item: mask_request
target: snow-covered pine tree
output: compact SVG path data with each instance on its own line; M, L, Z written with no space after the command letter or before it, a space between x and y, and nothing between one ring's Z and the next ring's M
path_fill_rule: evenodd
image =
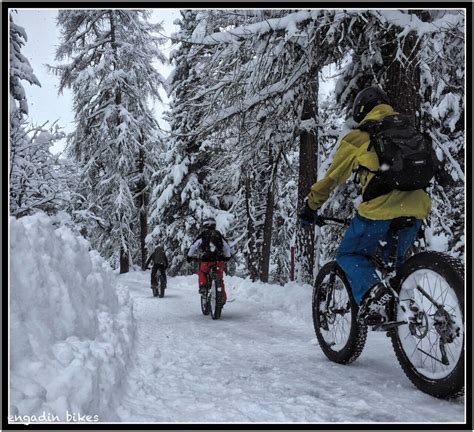
M9 17L9 41L10 53L9 64L10 68L9 75L10 105L10 132L15 134L23 119L28 115L28 106L25 91L21 81L26 81L31 85L41 86L28 60L21 52L22 47L24 46L27 40L27 35L24 28L16 24L13 20L13 12L11 11Z
M229 235L239 260L253 278L267 279L270 263L276 263L284 269L288 262L289 232L294 236L296 219L284 218L281 212L292 210L288 204L306 195L315 175L288 201L290 190L281 186L286 182L301 182L302 174L295 176L295 167L302 164L291 157L303 142L312 142L303 159L305 163L312 160L322 176L327 167L340 136L334 125L342 129L354 126L351 119L343 126L341 120L349 117L354 96L360 89L373 83L385 84L398 98L403 82L408 83L412 95L421 92L417 76L421 67L417 61L428 45L429 36L418 37L415 26L426 16L398 11L270 11L233 11L225 14L218 11L187 11L182 21L182 32L175 38L181 42L175 57L177 68L172 78L174 99L172 109L173 139L164 168L156 177L164 179L155 190L155 219L158 227L154 234L171 242L177 271L191 240L185 233L193 232L203 214L221 215L226 224L231 220ZM325 65L335 62L339 64L343 74L336 87L337 105L325 103L319 114L315 101L319 71ZM351 217L354 207L353 200L357 195L356 186L351 182L335 192L325 209L342 217ZM327 234L334 251L340 238L332 228L325 228ZM302 280L312 281L311 257L300 275ZM420 119L420 110L415 114L414 105L406 104L401 107L416 119ZM314 248L311 244L302 255L310 256ZM291 168L281 164L286 159L291 159ZM282 269L273 273L282 281ZM301 170L306 175L314 170L310 168ZM323 260L329 257L317 249ZM316 153L324 160L319 161L314 157ZM275 224L275 218L286 225ZM311 150L320 145L320 151ZM312 238L312 231L305 237Z
M49 127L41 126L29 126L24 119L17 128L13 128L13 134L11 134L11 147L15 150L11 152L9 180L10 184L10 213L18 218L40 210L50 214L56 213L64 204L68 192L63 186L64 174L61 169L62 165L58 157L51 154L50 147L65 137L64 132L55 125Z
M120 272L128 271L133 245L136 240L134 229L140 223L138 213L143 204L137 205L137 183L143 176L136 176L149 145L154 144L148 137L155 136L156 124L148 104L150 99L159 99L158 89L163 83L163 79L153 66L154 61L166 61L159 48L160 40L154 33L161 30L161 25L149 23L150 12L145 10L63 10L58 13L58 23L61 28L61 42L57 48L57 61L71 60L67 63L51 67L52 71L60 75L60 91L67 87L72 89L74 97L74 110L77 127L70 141L70 151L80 165L82 181L79 193L82 198L83 210L91 213L97 224L96 230L89 233L93 245L109 259L119 256ZM142 183L138 188L138 196L144 191Z
M176 274L185 262L185 252L197 234L203 217L212 215L212 211L206 202L203 184L207 162L207 155L194 134L201 113L195 95L195 82L198 78L199 72L196 68L199 58L190 56L193 46L186 42L196 32L205 31L205 22L199 23L198 12L184 9L178 22L181 31L171 38L181 40L179 47L171 54L170 59L175 68L167 83L168 93L172 100L168 117L171 130L171 136L167 144L167 152L161 163L161 168L154 175L155 181L152 195L150 221L153 228L147 238L147 243L160 243L165 244L170 256L170 274Z
M212 202L213 212L228 208L212 199L217 191L220 196L232 197L230 210L235 216L231 236L238 254L242 255L251 274L267 281L271 262L276 250L288 261L289 242L276 248L272 247L272 236L275 230L274 219L275 204L280 202L278 183L292 181L281 177L280 166L284 158L301 140L310 146L305 162L314 160L316 140L316 115L314 99L316 94L319 68L328 55L315 49L319 11L254 11L247 13L218 14L207 11L189 13L188 20L190 28L179 36L181 43L178 65L174 79L178 86L184 81L187 89L192 89L192 96L182 97L187 102L173 118L193 120L192 127L187 126L185 137L187 141L202 143L194 160L201 160L201 164L193 164L193 174L200 173L200 182L192 189L208 205ZM168 211L173 220L179 219L180 204L188 201L175 186L176 177L171 173L182 173L180 167L190 154L191 146L181 151L179 146L174 145L174 168L166 173L167 180L157 188L155 220L163 220L162 213ZM292 232L297 219L284 218L286 232ZM311 168L302 172L311 174L304 191L305 195L316 176ZM173 229L168 231L167 237L183 238ZM184 131L181 120L173 126L175 131ZM190 178L189 163L185 161L186 179ZM312 277L312 263L304 271ZM180 257L188 245L183 245L178 254ZM308 92L308 81L313 83L312 92ZM176 203L168 206L169 199L174 199ZM215 171L210 182L209 171ZM184 70L185 80L181 79ZM232 180L228 180L230 171Z
M434 183L431 193L433 204L426 240L431 247L446 249L456 256L464 257L465 239L465 197L466 189L464 169L465 141L466 134L464 129L465 113L465 38L465 17L463 11L458 10L442 11L430 11L424 21L433 25L431 32L423 38L423 49L420 54L421 84L420 88L421 110L421 127L430 134L437 149L438 158L443 162L445 175ZM433 234L445 240L442 245L434 244Z
M45 124L41 126L35 126L28 124L28 103L22 81L26 81L31 85L41 86L29 62L20 51L28 39L24 29L13 21L13 12L10 12L9 23L10 67L9 71L10 109L10 134L9 183L10 213L18 217L40 210L50 213L56 212L63 199L64 190L60 186L59 179L61 175L57 159L50 153L49 148L56 141L63 138L64 134L56 124L49 127Z

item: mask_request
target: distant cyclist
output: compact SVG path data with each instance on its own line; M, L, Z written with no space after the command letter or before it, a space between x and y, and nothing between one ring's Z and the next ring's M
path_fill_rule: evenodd
M225 305L227 297L224 284L224 262L229 260L231 256L231 250L228 243L220 232L216 228L216 222L214 218L207 218L203 224L203 230L190 247L187 256L187 260L190 261L194 258L199 260L198 280L199 282L199 293L204 295L207 282L207 276L211 268L217 264L216 271L216 275L221 283L223 299Z
M152 290L157 287L158 283L157 278L157 273L159 269L165 286L166 288L166 270L168 266L168 260L165 252L162 246L158 245L153 252L149 257L145 265L145 268L148 268L149 264L153 261L153 265L151 273L151 286Z

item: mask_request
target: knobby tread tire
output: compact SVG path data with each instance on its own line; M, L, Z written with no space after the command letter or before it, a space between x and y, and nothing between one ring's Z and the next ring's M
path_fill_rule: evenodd
M219 283L215 277L214 277L211 282L211 290L214 289L216 290L216 304L214 312L212 309L212 305L210 305L212 319L215 320L220 319L221 315L222 307L222 292L217 291L218 283Z
M210 314L210 305L208 301L207 302L207 297L203 297L202 295L200 296L201 308L202 314L206 316Z
M314 285L312 307L314 329L321 348L328 359L339 364L350 364L358 358L364 349L367 337L367 326L361 323L357 319L358 308L354 300L350 286L344 273L340 268L335 261L326 264L322 267L318 274ZM318 296L321 284L334 268L337 277L343 282L345 288L348 293L351 304L351 327L349 339L343 349L339 351L333 351L330 346L326 343L319 327L319 323L317 313L319 311Z
M166 285L165 278L162 276L160 276L160 282L158 290L159 292L159 297L162 298L164 297L165 289L166 289Z
M426 251L413 256L406 261L398 273L400 284L397 288L398 292L409 275L418 270L426 269L436 272L448 282L451 288L455 291L463 317L463 323L465 322L464 299L464 266L462 261L444 253L432 251ZM398 361L402 369L411 382L420 390L435 397L445 399L451 399L459 397L464 394L464 356L461 357L454 370L446 377L440 380L430 379L420 374L415 368L405 354L398 336L398 331L392 331L391 336L392 344ZM465 343L463 340L463 351L465 348Z

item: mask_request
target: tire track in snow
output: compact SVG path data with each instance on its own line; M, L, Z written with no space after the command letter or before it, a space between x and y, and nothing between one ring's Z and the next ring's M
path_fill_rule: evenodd
M224 307L221 320L215 321L201 314L196 276L169 278L169 285L164 298L154 298L149 287L149 272L136 272L120 276L120 283L128 285L135 302L135 316L138 324L134 367L130 371L124 394L117 410L123 421L174 422L411 422L444 422L463 421L463 401L451 402L437 400L416 390L404 375L397 363L389 340L382 334L369 333L369 340L362 356L352 366L343 366L328 362L316 344L312 324L241 296ZM233 297L233 279L228 284L229 299Z

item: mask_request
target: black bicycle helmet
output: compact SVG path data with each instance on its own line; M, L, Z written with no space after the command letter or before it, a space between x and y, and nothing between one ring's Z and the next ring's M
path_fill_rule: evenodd
M390 101L387 95L383 90L376 86L372 86L364 89L358 93L354 101L353 108L353 116L354 120L358 123L362 121L365 117L375 106L383 103L390 104Z
M206 219L205 219L203 223L203 226L206 228L211 229L215 229L216 227L216 221L214 218L210 217Z

